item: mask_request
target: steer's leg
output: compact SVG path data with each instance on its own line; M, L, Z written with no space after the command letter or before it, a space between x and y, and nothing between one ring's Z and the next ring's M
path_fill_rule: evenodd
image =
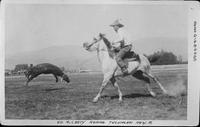
M115 78L113 76L110 80L114 87L118 89L117 90L119 95L119 100L121 103L122 99L122 93L120 89L118 84L117 83Z
M60 78L61 84L63 81L63 77Z
M25 81L25 86L28 86L29 81L30 82L28 77L26 83Z
M58 77L54 74L53 74L56 79L56 82L58 82Z
M25 85L28 86L28 84L32 79L36 77L37 76L32 75L29 77L28 78Z
M110 80L112 76L113 75L104 75L104 78L101 86L99 91L97 95L93 100L93 102L97 102L99 98L100 97L103 90Z

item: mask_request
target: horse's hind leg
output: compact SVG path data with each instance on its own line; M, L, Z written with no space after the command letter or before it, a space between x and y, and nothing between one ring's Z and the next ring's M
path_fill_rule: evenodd
M150 87L150 79L146 76L144 75L142 71L138 71L132 75L134 77L145 82L148 90L150 94L154 97L157 95L154 93Z
M113 76L110 80L114 87L117 88L119 96L119 100L121 103L122 99L122 93L120 89L118 84L117 83L115 78Z
M152 78L159 86L165 95L166 93L167 95L167 92L160 82L159 82L158 78L157 78L150 73L145 73L148 77Z
M99 98L100 97L103 90L110 80L111 76L104 76L104 79L101 86L99 91L95 98L94 97L93 102L97 102Z

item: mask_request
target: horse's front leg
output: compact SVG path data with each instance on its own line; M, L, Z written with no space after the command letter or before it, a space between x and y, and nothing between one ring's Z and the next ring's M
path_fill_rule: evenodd
M108 75L110 76L104 76L104 78L102 84L98 93L96 96L93 100L93 102L97 102L99 98L100 97L103 90L110 80L112 76L113 75Z
M112 84L116 89L117 87L117 89L119 96L119 102L122 102L122 93L119 87L119 86L116 81L115 77L112 77L110 80Z

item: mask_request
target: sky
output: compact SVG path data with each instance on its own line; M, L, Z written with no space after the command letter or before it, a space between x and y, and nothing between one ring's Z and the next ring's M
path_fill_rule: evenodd
M109 25L117 19L121 19L121 21L129 32L136 48L138 47L141 51L147 54L159 49L178 52L178 54L182 55L184 59L187 59L187 6L179 5L122 5L124 4L116 5L96 5L50 4L7 4L5 14L5 36L6 56L12 55L17 53L37 50L53 46L72 45L82 45L82 42L91 41L93 37L98 35L99 33L103 33L107 34L110 40L114 40L113 29ZM142 41L146 43L138 43Z

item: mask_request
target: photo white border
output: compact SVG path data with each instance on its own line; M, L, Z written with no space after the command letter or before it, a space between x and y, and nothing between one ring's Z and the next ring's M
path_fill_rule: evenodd
M188 100L187 111L187 120L8 120L5 119L5 80L4 73L0 73L0 77L1 85L0 94L1 100L0 109L1 107L0 114L0 121L2 125L76 125L74 126L81 125L89 125L96 126L94 125L111 126L197 126L199 123L199 90L200 90L199 86L200 78L196 78L200 75L200 41L200 3L196 1L146 1L114 0L64 0L66 1L60 0L4 0L1 4L1 18L0 16L1 30L1 44L0 42L1 49L0 58L1 56L0 72L4 72L5 62L5 32L4 34L5 26L5 5L8 4L66 4L118 4L141 5L188 5L188 63L188 92L187 96ZM197 43L198 47L197 54L197 61L193 61L193 54L194 32L194 21L198 22L197 23ZM90 121L104 121L106 124L91 124ZM124 124L119 122L130 122L130 124ZM152 121L152 124L149 124L150 121Z

